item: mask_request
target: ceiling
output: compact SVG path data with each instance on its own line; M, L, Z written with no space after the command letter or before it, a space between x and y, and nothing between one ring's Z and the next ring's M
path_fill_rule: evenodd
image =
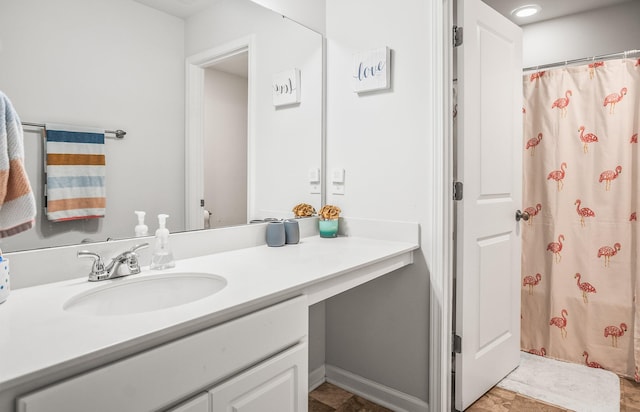
M637 0L482 0L487 4L500 13L515 23L521 26L527 24L591 10L610 6L629 1L639 1ZM541 12L534 16L523 18L517 18L511 15L511 11L520 6L536 4L542 7Z
M220 0L135 0L135 1L177 17L184 19L195 13L203 10Z
M523 25L573 14L610 6L628 1L640 1L640 0L482 0L487 4L518 25ZM150 7L154 8L183 19L210 6L218 0L134 0ZM534 16L523 18L516 18L511 15L511 11L520 6L528 4L538 4L542 8L541 12Z

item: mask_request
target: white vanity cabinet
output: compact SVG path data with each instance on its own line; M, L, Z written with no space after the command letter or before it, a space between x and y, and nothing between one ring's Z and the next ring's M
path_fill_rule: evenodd
M168 412L214 412L225 411L248 412L263 412L267 411L282 412L302 412L307 410L308 399L307 342L302 342L232 378L215 386L209 390L167 411Z
M211 408L210 412L224 411L253 412L275 411L280 412L302 412L307 410L308 398L307 343L301 343L290 349L235 377L230 380L215 387L209 391Z
M183 403L166 411L167 412L210 412L210 408L209 397L208 393L203 393Z
M62 381L18 398L17 412L126 412L165 410L175 404L173 412L198 412L225 410L216 405L239 403L239 411L275 410L282 411L306 411L302 398L307 399L307 351L308 305L306 296L300 296L179 339ZM274 409L262 407L272 403L279 406ZM280 405L291 405L280 409Z

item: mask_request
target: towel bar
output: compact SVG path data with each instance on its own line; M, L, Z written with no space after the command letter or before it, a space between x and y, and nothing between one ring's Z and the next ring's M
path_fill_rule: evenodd
M122 130L119 129L114 131L112 130L105 130L105 134L114 134L117 139L123 139L126 134L126 132ZM22 125L27 126L37 127L41 128L45 128L46 126L45 124L39 123L26 122L22 122Z

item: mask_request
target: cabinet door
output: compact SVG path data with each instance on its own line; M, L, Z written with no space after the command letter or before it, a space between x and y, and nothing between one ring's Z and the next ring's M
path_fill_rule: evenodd
M214 327L176 340L52 385L19 398L17 412L50 412L54 411L75 412L134 412L156 410L176 402L210 384L235 375L239 370L243 370L297 343L306 336L308 329L308 308L306 296L300 296Z
M166 411L167 412L209 412L209 397L207 393L203 393L177 406Z
M307 411L308 381L308 372L307 343L303 342L275 356L210 390L210 402L212 411L257 412L271 411L286 412L302 412Z

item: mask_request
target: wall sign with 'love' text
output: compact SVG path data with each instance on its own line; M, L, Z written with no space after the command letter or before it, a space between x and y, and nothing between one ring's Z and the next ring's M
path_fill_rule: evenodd
M300 101L300 70L296 68L281 72L273 75L272 80L273 103L275 107L299 103Z
M355 54L353 57L352 80L352 88L357 93L390 88L390 50L387 46L375 49Z

